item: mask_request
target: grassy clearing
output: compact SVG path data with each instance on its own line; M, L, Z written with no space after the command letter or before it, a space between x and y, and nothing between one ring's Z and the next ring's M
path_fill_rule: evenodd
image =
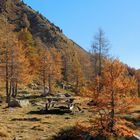
M54 135L57 135L61 129L74 126L77 121L82 120L84 121L85 120L90 117L90 113L83 113L73 114L68 112L58 111L53 111L50 113L46 114L46 112L44 112L45 101L44 101L40 99L30 99L30 101L36 103L35 105L31 105L26 108L6 108L6 104L1 104L0 109L0 122L2 130L2 133L0 129L0 135L6 138L5 139L11 140L16 136L17 138L21 138L23 140L51 140ZM5 127L8 129L7 131L5 128Z
M61 131L66 129L75 126L76 122L81 121L89 120L92 116L91 112L85 111L87 112L79 113L75 114L64 111L57 110L53 110L48 113L45 112L45 101L43 98L39 98L33 99L35 98L29 98L30 102L34 103L33 104L25 108L6 108L6 104L2 103L0 106L0 136L2 140L11 140L15 137L16 137L22 140L52 140L52 138L61 132ZM133 123L134 127L134 129L137 129L140 133L140 104L138 103L135 107L135 108L129 116L125 116L127 117L126 119ZM87 110L87 106L85 106L86 99L82 99L78 97L76 101L77 102L81 102L81 106Z

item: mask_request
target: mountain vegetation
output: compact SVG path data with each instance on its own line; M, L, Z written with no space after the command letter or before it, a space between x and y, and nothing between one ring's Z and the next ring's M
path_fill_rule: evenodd
M28 6L23 1L17 0L1 0L0 3L0 89L2 112L0 112L2 119L7 115L6 121L4 123L8 122L7 127L5 125L4 129L0 129L0 136L4 140L9 139L17 140L16 135L22 135L22 139L28 139L32 140L33 133L25 138L23 132L12 130L12 126L15 129L23 129L19 125L11 126L8 116L11 122L16 121L25 121L38 122L40 123L30 129L36 133L40 131L37 135L35 139L39 139L43 138L50 139L45 135L45 131L47 131L49 136L49 128L65 122L64 126L69 125L70 120L72 126L67 135L63 130L60 135L57 129L58 136L54 136L54 139L69 140L67 139L85 140L100 139L98 140L111 139L117 139L118 137L131 138L136 134L140 132L138 127L140 126L137 121L133 123L132 119L139 119L139 116L134 116L135 118L127 118L129 114L133 117L133 113L140 115L135 108L140 105L138 97L140 93L140 71L123 64L120 60L110 57L109 52L110 45L103 30L99 29L95 35L93 44L89 53L73 41L65 36L60 28L53 24L45 17ZM18 110L12 114L10 108L15 107L23 107L23 110ZM61 104L66 104L66 106L55 107L53 106L58 105L59 100L64 100ZM54 118L54 113L60 120L58 123ZM24 110L23 106L29 104L30 104L29 108ZM25 130L30 125L26 122ZM51 116L43 118L46 114ZM77 108L77 110L73 112L73 108ZM19 118L15 118L17 112ZM33 111L39 109L42 107L40 111ZM78 115L74 112L79 112L79 117ZM66 112L67 116L63 117L63 116ZM28 117L34 115L36 115L32 118ZM0 118L0 128L2 122ZM53 125L49 126L52 121ZM50 122L46 122L47 118ZM59 130L62 129L59 125ZM70 118L72 114L74 117ZM46 130L46 123L48 127ZM6 133L2 131L8 131Z

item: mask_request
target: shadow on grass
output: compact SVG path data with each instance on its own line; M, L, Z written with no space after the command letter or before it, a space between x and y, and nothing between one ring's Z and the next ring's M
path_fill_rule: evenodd
M78 127L68 127L70 128L65 128L60 130L60 131L57 135L53 136L54 137L50 140L136 140L135 138L131 138L117 137L118 138L114 137L109 137L109 138L101 136L97 136L95 137L91 136L89 132L85 131L82 130L77 128Z
M140 116L135 118L134 118L127 116L122 118L124 119L132 123L133 123L136 128L134 129L140 128Z
M31 114L42 115L46 115L44 114L49 115L49 114L54 115L60 115L69 114L73 113L69 110L68 109L59 107L60 108L55 108L47 111L42 109L43 110L31 111L27 114Z
M14 118L10 121L33 121L31 122L41 121L41 119L35 117L33 118Z
M60 131L57 135L53 136L54 137L50 140L94 140L88 133L81 130L75 127L68 127L70 128L65 128L60 130Z
M131 112L134 113L140 113L140 110L135 110L137 111Z
M36 99L45 98L44 96L38 95L31 95L29 96L23 96L18 98L19 100L30 99L28 100L32 99Z

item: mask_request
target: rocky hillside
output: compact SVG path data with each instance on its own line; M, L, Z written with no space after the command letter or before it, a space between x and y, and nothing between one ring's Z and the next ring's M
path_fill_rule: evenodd
M15 26L15 31L20 31L22 28L27 27L28 29L32 34L35 39L38 38L39 38L48 46L54 46L58 48L61 48L71 46L77 47L77 48L82 50L83 51L84 51L81 47L74 42L66 37L62 32L62 30L58 27L56 26L43 16L39 13L35 11L29 6L28 6L19 0L0 0L0 16L3 16L7 18L9 23Z
M24 3L23 1L19 0L0 0L0 19L5 19L9 22L6 24L4 24L4 22L0 20L0 25L3 27L0 29L0 33L1 31L5 32L4 29L10 30L5 26L12 27L12 32L17 32L21 31L22 28L27 28L30 32L32 35L34 40L37 41L38 39L47 47L54 47L62 51L63 53L63 50L68 50L73 49L71 50L75 51L79 58L83 68L82 68L85 74L88 75L87 67L90 67L88 61L89 63L89 55L86 51L73 41L65 36L60 28L56 26L52 23L45 17L38 12L34 10L29 6ZM0 39L4 39L2 35Z

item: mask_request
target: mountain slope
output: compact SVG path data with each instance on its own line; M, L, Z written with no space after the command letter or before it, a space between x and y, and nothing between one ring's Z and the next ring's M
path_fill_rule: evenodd
M8 20L9 23L15 26L15 30L18 31L25 27L27 27L32 34L34 38L39 38L47 45L52 46L52 45L58 48L64 47L71 46L77 47L81 49L79 45L78 45L74 42L66 37L62 32L62 30L58 27L56 26L40 14L32 9L32 8L28 6L19 0L1 0L0 3L0 14L5 16Z
M6 18L8 22L7 25L2 25L5 23L0 21L0 23L3 27L0 30L1 31L6 28L8 29L6 30L11 29L6 27L7 26L12 26L13 28L12 32L18 32L22 30L20 29L26 28L30 31L35 41L39 39L46 47L54 47L58 49L62 52L64 52L64 50L67 50L71 52L71 50L77 54L80 61L82 65L83 73L84 71L85 75L89 75L88 74L87 66L90 67L88 61L89 63L89 55L86 51L73 41L65 36L60 28L56 26L52 23L45 17L31 8L31 7L26 5L26 4L19 0L0 0L0 17L2 20L3 16L5 20Z

